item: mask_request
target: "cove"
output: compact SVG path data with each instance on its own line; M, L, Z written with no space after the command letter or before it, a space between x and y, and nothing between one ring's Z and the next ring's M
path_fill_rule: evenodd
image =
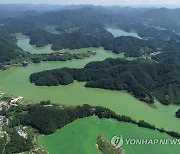
M51 46L53 45L47 45L43 47L38 47L38 48L34 45L29 44L30 40L29 36L24 35L20 34L17 34L16 36L17 40L17 44L22 50L30 52L32 54L38 54L51 53L55 51L51 49Z
M59 26L57 25L48 25L43 29L46 30L46 31L51 33L54 34L62 34L60 32L55 29Z
M116 121L111 119L99 119L96 117L87 117L89 118L79 119L69 124L63 128L57 131L53 135L47 136L39 136L39 143L51 154L59 154L57 153L69 154L73 153L74 154L100 154L95 145L97 136L101 135L109 142L114 135L122 135L124 139L133 139L131 138L138 139L173 139L166 134L161 133L157 131L153 131L145 128L141 128L135 125L127 123L121 122ZM177 153L180 149L179 150L179 145L127 145L124 140L123 148L126 154L163 154L173 154Z

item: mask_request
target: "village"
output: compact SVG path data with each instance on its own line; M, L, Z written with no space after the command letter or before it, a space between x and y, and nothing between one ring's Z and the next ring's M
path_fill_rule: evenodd
M4 137L5 134L8 134L4 131L3 126L6 124L8 124L8 119L4 116L4 112L12 106L18 106L18 101L23 99L23 97L19 96L21 97L11 97L0 91L0 137ZM20 127L17 127L16 130L17 133L22 137L27 139L27 133L23 131Z

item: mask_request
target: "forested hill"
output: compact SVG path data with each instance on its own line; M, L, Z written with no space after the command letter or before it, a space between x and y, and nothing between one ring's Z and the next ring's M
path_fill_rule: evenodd
M18 28L18 32L17 30L17 26L22 28L21 33L24 33L25 27L26 25L26 32L34 29L41 28L49 24L58 25L58 30L61 31L66 31L70 29L75 28L81 27L88 24L94 23L99 24L103 24L104 27L106 23L107 24L115 24L119 22L122 22L128 24L132 23L132 21L127 16L120 14L116 15L112 14L104 14L103 11L101 12L93 8L87 7L83 7L85 8L75 9L70 9L57 11L52 11L35 15L31 15L25 12L24 14L27 14L27 16L21 15L21 14L17 17L11 17L3 19L0 20L0 24L2 23L7 26L3 26L3 29L12 33L20 32Z
M109 23L111 24L119 22L119 21L127 23L129 22L129 17L125 17L127 16L121 14L117 15L112 15L101 12L93 8L89 7L84 7L84 8L69 10L54 11L48 12L38 16L34 17L31 18L32 21L40 22L42 23L49 24L53 24L58 25L58 28L56 28L60 31L65 31L71 28L81 27L88 24L94 23L98 24L102 24L104 25Z
M10 36L6 36L9 38L1 37L0 38L0 63L8 62L15 59L19 58L25 55L25 52L24 52L19 48L17 46L15 42L15 40L14 42Z
M40 23L32 21L27 21L23 19L19 19L10 17L8 18L2 19L0 20L0 24L2 24L2 26L0 26L0 30L1 28L2 30L11 34L18 33L26 33L30 31L33 31L40 27L42 27L42 25Z
M180 52L172 52L174 53L170 52L166 52L162 53L152 57L152 59L158 61L158 62L162 62L168 64L173 64L180 65Z
M137 31L138 30L142 32L139 28L150 26L164 28L173 32L180 32L180 29L178 24L180 20L180 9L152 8L146 9L148 8L137 8L139 9L132 8L110 7L82 6L78 6L73 8L69 6L69 7L61 9L52 10L44 13L38 13L32 10L27 10L26 12L16 13L17 14L13 19L9 18L3 20L2 23L6 23L8 25L7 29L5 26L4 28L9 31L15 28L19 22L19 27L23 28L23 24L24 25L29 22L29 26L38 26L38 28L42 27L48 24L58 25L58 30L63 31L74 28L81 27L88 24L93 23L113 26L113 25L128 31L133 30ZM11 28L7 21L7 20L12 22ZM30 29L31 29L30 27L26 27ZM4 10L4 12L6 11L8 10ZM1 7L0 10L1 12ZM162 29L157 29L160 30Z
M56 35L46 31L42 29L38 29L34 31L30 31L24 34L31 36L30 37L30 44L33 44L37 46L38 47L42 47L48 44L53 44L54 41L57 40L57 39L59 35Z
M178 32L180 31L180 29L178 23L180 20L180 9L155 8L148 8L150 9L142 8L137 9L133 8L123 8L117 7L115 8L88 6L85 7L73 9L69 9L57 11L53 11L49 12L43 14L32 18L31 20L38 21L49 24L54 24L59 25L59 30L63 30L75 27L80 27L87 24L92 23L111 24L120 24L122 27L123 25L128 27L130 26L135 28L136 26L138 27L141 25L148 25L160 27L163 27L170 30L174 30Z
M106 49L111 50L116 53L120 53L125 52L127 56L131 56L136 57L158 51L163 52L179 52L180 50L179 44L180 36L176 32L175 26L170 26L164 18L164 16L161 20L160 16L165 10L166 14L170 13L170 18L168 15L167 17L168 21L172 16L172 24L176 20L178 23L180 16L175 14L180 10L160 9L139 9L137 12L137 9L131 9L130 11L124 11L127 13L122 13L122 8L113 12L113 8L97 7L92 7L77 7L76 9L56 10L48 12L29 15L27 12L27 16L23 16L5 18L0 20L0 30L11 34L16 33L21 33L29 35L31 39L30 43L35 45L39 47L43 46L47 44L52 44L52 48L55 50L65 49L64 48L74 49L86 47L97 47L102 46ZM127 31L133 30L138 33L141 37L145 38L145 40L132 37L123 37L113 38L112 34L106 31L105 26L116 26ZM58 30L63 32L63 34L59 35L52 34L42 29L49 24L54 24L58 26ZM155 26L162 26L157 24L157 20L164 22L164 24L168 30L160 30ZM154 12L158 12L156 18ZM136 10L136 13L131 13Z
M86 47L98 47L103 46L106 44L107 44L113 40L114 38L112 34L103 28L103 26L99 24L90 24L83 26L77 30L71 33L64 33L60 35L50 33L42 29L37 29L36 31L32 31L27 33L26 34L30 36L30 42L31 44L35 44L36 46L41 47L48 44L52 44L52 48L55 50L58 50L66 48L73 49L81 48Z
M96 37L100 39L105 37L111 39L113 39L114 38L112 34L106 30L102 24L89 23L91 24L87 24L81 27L76 31L74 32L76 33L80 33L86 35L90 35Z
M156 8L148 10L145 12L144 12L137 17L141 20L141 21L145 23L146 22L147 24L156 26L163 27L167 29L172 29L176 31L180 32L180 28L178 24L180 20L180 11L179 7L178 9L173 9L161 8L155 9Z
M88 47L99 47L101 46L116 53L120 53L125 52L125 56L136 57L149 54L153 52L172 52L176 53L180 52L179 41L180 43L180 36L177 34L178 30L178 24L180 21L180 14L179 16L180 9L167 9L163 8L159 9L141 9L127 8L112 8L89 6L78 6L72 7L63 8L43 13L39 13L35 12L31 15L32 10L20 13L16 16L0 19L0 35L4 37L9 33L11 34L18 33L28 34L31 38L30 43L40 47L48 44L52 44L52 49L57 50L66 49L64 48L74 49ZM116 26L127 31L133 30L139 34L144 39L140 39L133 37L128 37L124 36L115 38L104 28L107 26ZM60 35L56 35L43 30L49 24L54 24L58 26L57 30L65 32ZM177 60L176 56L172 57L171 55L170 63L177 64ZM158 61L167 62L158 57L161 55L157 55ZM163 59L166 57L162 55Z
M92 7L86 7L74 9L68 9L64 10L47 12L43 14L36 16L33 17L29 20L36 21L41 21L42 23L59 25L59 30L63 31L69 29L69 28L80 27L87 24L94 23L100 23L104 25L108 24L115 25L120 25L122 29L123 28L125 29L128 27L132 29L135 29L141 26L147 25L152 26L162 27L172 31L180 32L180 29L178 24L180 20L180 9L155 8L151 8L147 9L143 8L136 9L132 8L120 8L96 7L90 6Z
M154 97L156 97L161 103L166 104L174 103L175 104L180 104L180 68L179 66L163 64L164 63L151 63L143 60L129 61L121 59L107 59L101 62L92 62L86 65L84 68L80 69L67 68L51 70L49 71L45 71L33 74L30 77L30 81L36 85L41 86L49 86L66 85L71 83L75 80L82 82L86 82L85 86L88 87L108 89L115 90L126 90L131 93L136 97L141 100L150 103L154 103Z
M83 26L76 30L70 33L64 33L59 35L57 34L53 34L42 29L38 29L34 31L31 31L27 33L26 34L30 36L30 43L35 45L39 47L41 47L48 44L52 44L52 49L56 50L67 49L65 48L74 49L88 47L99 47L101 46L108 50L112 50L115 53L120 53L125 52L125 56L130 57L137 57L141 56L145 54L150 54L150 53L159 51L164 52L170 52L168 51L175 52L180 51L179 43L174 41L165 41L157 40L153 39L149 40L140 39L135 37L127 36L123 36L114 38L112 34L105 29L102 24L96 24L92 23Z

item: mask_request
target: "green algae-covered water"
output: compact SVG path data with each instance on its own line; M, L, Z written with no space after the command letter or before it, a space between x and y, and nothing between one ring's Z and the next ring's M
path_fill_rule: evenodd
M37 54L50 53L54 52L51 48L52 45L47 45L43 47L38 47L38 48L34 45L29 44L30 40L29 36L24 35L20 34L17 34L16 37L18 41L17 40L17 45L22 49L25 51L27 51L33 54Z
M54 103L58 103L70 105L88 104L93 105L100 105L109 108L119 114L129 116L134 119L139 120L144 120L160 128L162 127L168 130L180 132L180 120L174 117L175 113L180 107L171 105L169 106L165 106L157 102L155 104L156 108L149 107L146 103L141 102L132 96L124 92L115 91L99 89L87 88L84 87L84 83L75 82L72 84L66 86L48 87L39 87L34 85L29 82L29 76L33 73L45 70L66 67L83 68L88 62L103 60L110 57L113 58L124 58L123 54L118 55L113 53L110 51L106 51L102 48L85 48L87 49L73 50L74 51L64 50L73 53L81 53L89 50L97 52L97 55L81 60L74 59L74 60L63 62L44 62L37 64L31 64L26 67L14 67L6 71L0 72L0 81L1 91L16 96L23 96L27 100L38 102L42 100L50 100ZM119 122L112 120L102 120L92 117L91 118L81 119L74 122L68 125L51 136L41 136L39 139L40 143L52 154L57 154L61 153L68 154L77 154L81 153L86 154L94 154L99 153L95 146L96 137L101 134L109 141L112 136L117 134L121 134L125 137L140 137L144 138L151 137L166 137L166 135L162 135L161 133L143 128L140 128L131 124ZM177 153L179 149L176 147L167 147L163 146L154 148L156 146L141 147L143 146L130 146L124 145L125 153L139 153L137 154L151 153L166 154ZM37 48L29 44L29 38L20 34L18 37L18 44L23 50L38 54L39 53L49 53L54 52L49 45L42 48ZM74 130L75 134L72 134Z
M39 143L51 154L62 154L60 153L67 154L100 154L95 145L97 136L101 135L109 142L114 135L122 135L124 139L161 139L171 139L171 137L165 134L161 133L157 131L153 131L145 128L141 128L135 125L127 123L121 122L116 121L111 119L99 119L95 117L91 117L77 120L74 122L69 124L52 135L50 136L39 136ZM124 140L123 149L125 150L125 154L176 154L180 152L180 145L127 145Z
M162 127L166 129L180 132L180 119L174 117L175 112L180 108L172 105L168 106L165 106L157 102L155 104L158 108L152 108L141 102L132 96L124 92L115 91L99 89L87 88L84 87L84 83L75 82L72 84L66 86L46 87L39 87L34 85L29 82L29 78L30 74L41 71L46 70L58 68L67 67L81 68L85 66L88 62L94 61L103 60L109 57L114 58L123 57L123 54L115 54L110 51L106 51L102 48L89 48L72 51L68 52L85 52L89 50L98 52L97 54L88 58L81 60L74 59L74 60L63 62L44 62L37 64L32 64L26 67L14 67L6 71L0 72L0 85L2 88L1 90L8 94L16 96L20 96L24 97L24 99L33 101L38 102L42 100L50 100L54 103L58 103L72 105L86 104L95 105L100 105L109 108L114 111L118 114L129 116L134 119L139 120L144 120L150 123L155 125L160 128ZM17 42L24 42L23 37ZM48 48L47 46L43 48Z

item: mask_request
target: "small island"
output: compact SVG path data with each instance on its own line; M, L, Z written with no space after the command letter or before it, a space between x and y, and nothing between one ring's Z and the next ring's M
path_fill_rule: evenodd
M101 151L102 154L125 154L124 150L121 148L116 148L110 143L103 138L104 137L100 135L97 137L96 144L97 148Z

